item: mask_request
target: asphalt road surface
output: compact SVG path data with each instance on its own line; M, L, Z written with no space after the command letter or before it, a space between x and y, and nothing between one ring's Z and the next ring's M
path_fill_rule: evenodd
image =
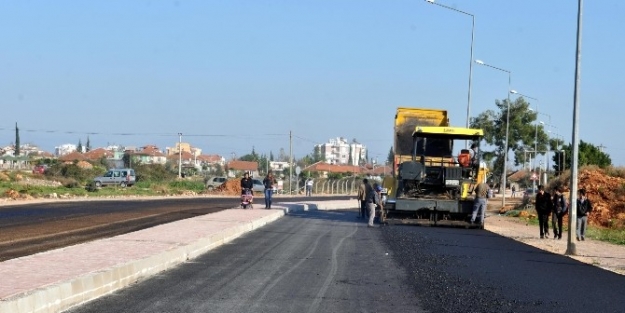
M0 261L6 260L89 241L123 234L178 220L211 213L239 206L240 199L235 197L217 197L213 198L198 197L194 198L177 198L142 200L111 200L103 201L93 200L0 206ZM273 202L331 199L341 199L347 197L292 197L281 197L277 196Z
M356 212L317 212L313 211L289 215L189 262L113 294L75 308L69 312L353 312L625 312L625 280L622 276L558 255L551 254L483 230L392 225L379 228L368 228L364 221L356 219Z

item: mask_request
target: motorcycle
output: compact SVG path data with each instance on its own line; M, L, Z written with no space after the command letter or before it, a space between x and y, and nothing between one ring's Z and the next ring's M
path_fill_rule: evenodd
M246 188L246 189L243 190L241 197L241 208L246 209L248 208L253 209L253 194L251 190Z

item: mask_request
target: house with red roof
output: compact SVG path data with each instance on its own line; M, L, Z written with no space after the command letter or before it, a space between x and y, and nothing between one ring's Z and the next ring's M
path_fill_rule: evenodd
M90 161L97 161L103 158L108 159L113 158L114 154L110 151L103 148L96 148L98 149L91 150L83 154L84 159Z
M74 151L68 154L64 155L63 155L58 158L59 161L64 162L84 161L86 160L85 156L81 153L77 151Z
M309 166L303 169L305 171L316 172L322 177L327 177L327 175L331 173L342 174L346 174L357 175L365 173L367 171L363 167L351 165L342 165L330 164L320 161Z
M148 145L143 147L138 151L132 153L133 160L135 160L144 164L160 164L164 165L167 161L167 157L157 146L153 145Z
M251 177L255 177L259 175L258 166L258 162L247 161L231 160L226 165L226 172L228 177L238 177L243 176L244 172L249 172Z

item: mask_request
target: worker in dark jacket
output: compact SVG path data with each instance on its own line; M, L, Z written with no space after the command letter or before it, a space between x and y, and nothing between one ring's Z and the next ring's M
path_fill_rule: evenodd
M592 205L590 201L587 197L585 189L581 189L578 191L577 210L577 214L576 237L577 240L585 240L585 232L587 224L588 215L592 210Z
M552 227L554 232L554 239L562 239L562 233L563 217L567 214L568 210L568 203L562 192L563 192L563 187L555 187L555 193L553 197Z
M535 208L537 212L539 224L540 232L540 238L542 239L549 236L548 220L551 213L553 204L552 199L549 193L545 192L543 184L538 187L538 192L536 195L535 204Z

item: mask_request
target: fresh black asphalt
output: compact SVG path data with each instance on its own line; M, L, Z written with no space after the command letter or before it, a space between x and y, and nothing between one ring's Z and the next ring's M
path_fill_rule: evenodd
M358 312L625 312L625 278L617 274L558 255L546 252L484 230L393 225L368 229L364 221L356 219L356 211L312 211L289 215L258 230L243 236L196 259L123 290L75 308L70 312Z

